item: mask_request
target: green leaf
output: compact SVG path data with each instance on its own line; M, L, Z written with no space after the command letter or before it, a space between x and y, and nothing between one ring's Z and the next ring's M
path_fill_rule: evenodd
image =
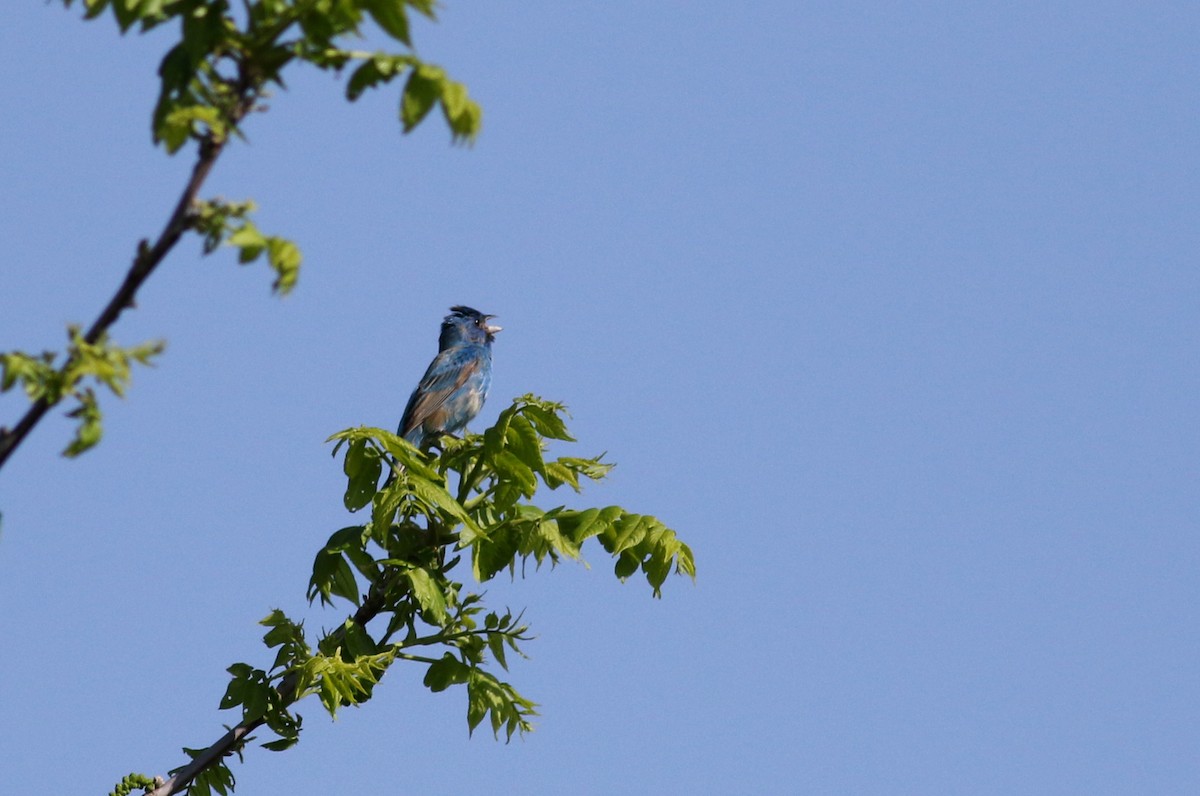
M140 18L137 12L139 3L135 0L115 0L112 6L114 15L123 34Z
M466 87L461 83L447 79L443 79L441 85L441 100L445 116L452 127L455 127L455 120L467 113L470 103Z
M302 260L301 252L292 241L276 236L265 236L252 221L244 219L243 213L241 226L228 235L226 240L227 244L239 249L239 263L244 265L256 261L265 251L270 267L277 273L272 289L281 296L291 292L297 281Z
M406 3L431 20L436 20L435 11L438 0L404 0Z
M378 567L363 548L363 527L351 526L335 532L326 544L316 555L307 593L310 602L320 597L323 604L329 604L331 596L337 595L357 604L359 596L357 582L347 564L347 559L366 577L372 579L378 576Z
M267 239L267 250L269 263L276 273L276 278L273 284L273 290L282 295L286 295L292 291L298 279L302 256L297 246L291 241L273 236Z
M404 9L405 3L401 0L364 0L363 6L379 26L392 37L409 47L413 46L409 34L409 22Z
M317 693L323 705L333 718L340 706L359 704L370 698L374 686L395 657L393 650L376 654L352 655L347 661L339 648L331 654L316 654L302 665L301 679L306 683L305 693Z
M226 796L233 791L236 781L231 771L223 761L218 761L204 769L195 776L188 790L188 796L211 796L213 790L222 796ZM193 758L205 751L184 748L184 752ZM177 769L169 773L173 774L181 769Z
M231 680L219 704L219 709L225 710L236 706L243 703L246 683L242 680L236 678Z
M375 427L360 426L341 431L330 436L326 441L337 441L339 446L343 443L359 439L371 440L375 442L394 458L399 466L408 472L432 481L444 482L444 478L430 465L428 460L421 451L393 432ZM334 453L339 449L335 446Z
M353 102L366 90L391 81L419 63L414 57L401 54L391 54L379 52L366 57L361 64L352 74L347 84L346 93L347 99Z
M422 64L412 70L403 90L400 109L400 115L405 133L411 132L425 117L442 94L441 84L445 77L444 71L438 67Z
M243 702L243 721L252 722L262 718L266 712L269 704L271 687L267 682L250 682L246 684Z
M533 729L530 719L537 715L535 703L522 697L511 685L500 681L492 675L480 669L472 669L468 683L468 726L471 733L490 713L491 719L490 724L497 739L501 728L505 729L507 741L517 731L524 733Z
M347 99L352 102L357 100L364 91L390 79L390 76L385 77L374 59L368 59L358 66L352 73L347 83L346 92Z
M311 653L304 636L303 623L295 623L279 610L275 609L259 623L271 629L263 637L264 644L269 648L280 647L272 669L290 668L308 659Z
M600 456L592 458L560 457L557 462L573 470L578 474L593 481L603 480L615 465L602 462L603 454Z
M30 400L36 400L46 397L52 404L59 400L60 391L53 386L58 379L58 375L52 364L56 355L52 352L45 352L40 359L18 351L0 354L0 367L3 375L0 379L0 392L9 391L19 380Z
M537 480L533 470L514 454L507 450L503 450L494 458L494 465L497 473L502 479L511 483L519 489L521 494L528 498L533 496L537 487Z
M615 566L615 573L617 577L623 580L628 578L637 571L640 561L636 555L630 551L626 550L620 554Z
M320 573L322 580L317 585L324 603L329 603L331 595L341 597L356 605L359 603L360 595L357 581L349 563L341 554L331 554L324 550L319 553L314 565L314 581Z
M350 443L345 456L343 469L348 479L344 500L344 505L349 511L354 512L371 502L377 490L382 467L378 451L375 447L369 445L365 439L358 439Z
M247 221L227 238L227 243L239 249L239 263L246 264L255 261L267 248L267 239L252 222Z
M440 692L452 685L466 683L471 676L471 669L447 651L442 658L430 665L424 678L424 685L434 692Z
M68 417L80 419L74 438L64 450L62 455L72 458L77 456L96 445L102 437L101 413L92 388L88 388L75 394L80 406L68 413Z
M559 405L540 403L535 404L531 403L522 408L522 413L541 436L546 438L567 441L574 441L574 439L567 431L565 424L559 415L564 409Z
M386 546L397 511L407 494L407 479L402 480L398 479L375 494L373 498L372 518L370 529L370 536L381 546Z
M447 600L445 595L434 576L428 570L421 568L412 568L405 573L410 582L413 594L420 604L422 609L433 621L437 626L445 626L447 619Z
M609 542L606 546L614 553L619 553L637 545L644 538L650 519L641 515L625 513L614 523Z
M200 6L182 16L182 45L193 63L201 63L212 56L214 52L224 40L226 32L226 9L221 7L223 4L215 6ZM143 6L162 6L164 0L143 0Z
M228 202L218 199L198 200L195 204L193 227L204 239L203 252L210 255L230 236L233 221L247 222L247 216L257 208L252 201L240 202Z
M171 154L177 151L191 138L200 138L209 133L217 141L224 139L227 133L226 125L220 111L215 107L199 105L171 107L155 131Z
M623 514L623 509L617 506L611 506L601 509L591 508L580 511L570 510L563 510L557 513L556 517L561 532L579 546L587 539L605 532L610 528L613 522Z
M544 467L541 438L531 423L522 416L518 415L511 419L506 432L506 449L511 453L531 470L540 473L544 472Z
M518 551L519 540L513 526L510 522L490 530L486 539L479 538L472 547L473 576L481 583L490 580L500 571L511 566Z
M106 9L111 0L84 0L84 6L86 10L84 18L89 20L97 17ZM65 0L66 4L69 5L73 0Z
M678 539L677 535L654 517L627 513L622 510L621 515L610 523L598 536L603 547L618 558L615 569L618 578L625 579L641 568L652 586L655 597L661 597L661 587L671 570L695 579L695 566L693 554L689 547ZM562 512L558 515L560 524L571 519L563 517L568 512Z
M490 633L487 635L488 647L496 661L506 670L508 669L506 661L504 648L505 638L501 633Z
M413 493L428 504L436 507L452 518L463 524L464 528L460 535L463 545L472 543L476 537L484 535L483 531L462 505L441 486L426 479L414 476L410 481L410 487Z
M441 102L444 116L455 140L469 142L473 141L482 127L482 108L469 98L465 85L445 78L441 85Z

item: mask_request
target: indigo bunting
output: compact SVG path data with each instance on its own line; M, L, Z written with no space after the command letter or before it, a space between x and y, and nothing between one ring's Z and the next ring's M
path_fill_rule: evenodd
M492 369L491 346L495 335L502 327L487 324L495 316L483 314L472 308L460 305L452 307L442 323L439 339L439 351L411 396L404 411L398 433L415 446L425 449L442 434L452 434L463 429L478 413L484 404L491 383Z

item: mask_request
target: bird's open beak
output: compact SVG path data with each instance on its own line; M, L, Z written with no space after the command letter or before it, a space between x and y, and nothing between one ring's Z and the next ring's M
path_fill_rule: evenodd
M485 327L486 332L489 334L494 334L500 331L502 331L503 327L496 325L487 324ZM489 320L494 317L489 315L485 317Z

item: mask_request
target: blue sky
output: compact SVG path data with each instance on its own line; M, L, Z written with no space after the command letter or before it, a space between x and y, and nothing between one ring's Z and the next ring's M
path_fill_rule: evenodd
M243 794L329 793L364 785L384 793L1191 793L1200 788L1198 420L1200 314L1200 10L1187 3L446 3L439 24L418 27L418 51L465 82L484 108L484 132L474 148L454 148L437 120L402 138L392 88L346 105L339 80L301 69L220 163L206 193L257 200L261 228L297 240L306 262L294 296L271 298L268 273L184 242L113 331L120 342L167 338L160 366L140 372L126 401L108 400L105 442L77 462L58 458L70 429L58 416L44 423L0 475L0 717L0 777L11 792L105 792L129 770L162 773L234 719L215 710L232 662L270 663L255 622L274 607L332 626L341 616L305 610L304 589L314 550L342 524L340 469L322 440L350 424L393 425L436 346L437 324L449 305L463 302L500 315L493 392L478 429L514 396L531 391L569 404L581 454L605 450L620 467L587 498L660 516L695 548L700 578L669 582L659 602L640 581L617 584L605 558L488 586L492 602L524 609L538 637L509 679L542 706L537 732L508 746L466 733L464 693L428 694L417 670L392 669L373 701L330 722L313 703L299 747L281 755L252 748L235 771ZM90 322L118 284L139 238L157 233L190 165L150 148L149 117L165 36L118 38L110 20L87 24L56 6L30 2L0 10L2 46L0 349L59 347L66 322ZM22 399L0 397L0 424L16 420Z

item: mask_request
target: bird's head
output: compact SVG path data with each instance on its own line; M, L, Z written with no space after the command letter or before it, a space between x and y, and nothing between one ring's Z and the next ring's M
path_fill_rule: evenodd
M496 316L481 313L475 309L461 305L450 307L450 314L446 316L442 324L439 345L441 349L468 343L489 344L493 342L495 333L501 331L503 327L489 324L489 320Z

